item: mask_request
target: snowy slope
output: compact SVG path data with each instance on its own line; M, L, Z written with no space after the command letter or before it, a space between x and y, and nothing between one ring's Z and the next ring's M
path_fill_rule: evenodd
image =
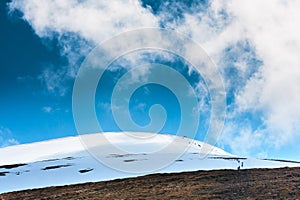
M84 148L79 137L68 137L65 138L8 147L0 149L0 193L25 189L37 188L78 183L90 182L137 176L146 174L148 173L129 173L118 171L104 165L89 154ZM150 153L166 145L175 139L175 146L179 146L184 143L188 143L189 147L186 152L167 167L157 170L150 173L180 172L184 171L207 170L218 169L257 168L293 167L300 166L298 163L239 158L216 147L212 147L212 151L204 158L200 154L201 150L206 144L186 138L169 135L162 135L158 134L153 138L144 140L140 143L136 143L136 140L131 140L122 133L105 133L110 142L117 144L123 148L134 153L122 154L117 154L108 148L103 154L104 158L109 161L125 165L139 163L140 166L147 165L155 160L165 160L170 156L170 152L157 154ZM150 134L144 133L134 133L145 136Z

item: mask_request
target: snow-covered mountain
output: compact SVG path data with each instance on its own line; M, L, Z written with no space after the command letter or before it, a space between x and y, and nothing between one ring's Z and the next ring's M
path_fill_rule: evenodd
M122 154L117 154L108 146L103 154L103 158L112 163L116 163L120 165L129 166L138 163L138 166L149 165L153 162L166 159L170 156L170 152L163 152L154 154L150 153L158 148L166 146L171 141L175 141L173 145L177 147L183 144L188 144L188 149L177 159L169 165L152 172L134 173L123 172L111 168L101 163L87 152L81 142L82 138L78 137L70 137L28 144L12 146L0 149L0 193L25 189L38 188L49 186L54 186L97 181L110 180L120 178L133 177L150 173L165 173L189 171L220 169L268 168L285 167L299 167L300 163L243 158L230 154L219 148L210 146L201 142L178 136L157 134L152 138L143 140L139 143L134 140L128 139L128 135L123 133L104 133L110 143L115 144L134 153ZM152 134L146 133L134 133L146 138ZM209 153L202 150L206 147L211 147ZM100 134L90 134L91 138ZM107 144L100 144L105 146Z

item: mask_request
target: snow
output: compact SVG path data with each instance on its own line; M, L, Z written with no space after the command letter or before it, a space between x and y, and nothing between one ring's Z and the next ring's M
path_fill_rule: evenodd
M128 134L120 133L103 133L107 139L102 145L106 147L106 151L101 153L101 158L106 162L124 166L130 169L139 169L152 164L150 163L166 160L173 158L180 145L185 144L189 144L189 148L178 158L173 162L165 167L150 172L134 173L129 173L125 171L119 171L107 166L96 159L88 152L85 149L81 137L70 137L28 144L12 146L0 149L0 193L28 189L88 182L92 182L117 179L119 178L134 177L151 173L165 173L189 171L221 169L228 169L264 168L291 167L300 167L299 163L264 160L249 158L239 158L216 147L212 147L212 151L208 152L203 151L203 147L210 147L202 142L176 136L157 134L153 137L146 138L151 135L147 133L134 133L144 136L145 139L139 142L135 139L130 138ZM109 141L119 148L127 151L129 154L116 154L110 146L104 143ZM153 152L168 145L173 142L175 148L171 148L169 152L159 151L155 155ZM7 166L13 164L27 164L19 167ZM100 134L87 135L88 138L92 138ZM209 153L207 155L202 153Z

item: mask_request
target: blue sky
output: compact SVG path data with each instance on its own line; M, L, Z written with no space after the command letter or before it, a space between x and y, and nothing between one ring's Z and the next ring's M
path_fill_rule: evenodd
M43 41L37 36L29 25L18 17L18 12L14 17L9 17L7 13L7 8L3 0L1 3L0 21L1 27L1 45L0 49L1 59L0 70L1 82L0 86L1 96L1 102L0 107L1 113L0 118L3 134L6 140L12 137L20 143L25 143L69 135L74 135L75 131L72 121L72 116L70 108L71 104L71 99L70 95L63 98L58 98L54 96L48 95L38 77L46 66L51 65L58 65L64 62L59 53L59 49L55 47L51 49L43 44ZM59 109L48 113L43 109L48 106ZM7 134L8 129L12 132Z
M118 0L113 4L104 1L98 3L89 0L75 2L67 1L63 4L56 1L12 0L14 1L2 1L0 7L0 112L0 147L69 136L77 134L72 115L72 89L77 72L83 60L96 45L124 31L144 27L161 27L178 31L190 37L204 48L218 68L222 76L227 96L227 115L222 136L216 145L230 152L246 156L300 160L299 152L300 132L300 94L299 29L297 25L299 3L292 1L282 3L275 1L253 1L237 2L233 0L227 2L194 0L190 1L154 1L150 0L136 1L124 1ZM168 119L162 132L176 132L180 118L180 111L178 101L168 89L157 85L147 85L134 93L130 105L131 114L136 123L143 125L149 123L148 111L152 104L158 103L165 107L168 114ZM96 95L95 106L98 118L103 123L104 131L117 131L118 128L113 120L109 102L116 79L126 72L126 68L120 68L122 60L113 64L120 69L108 71L100 82L103 86ZM148 52L140 58L145 62L158 62L170 66L180 72L193 85L202 80L201 74L189 73L189 65L177 57L170 60ZM209 96L204 85L197 93L204 103L201 110L202 121L196 139L202 140L208 127L210 112Z

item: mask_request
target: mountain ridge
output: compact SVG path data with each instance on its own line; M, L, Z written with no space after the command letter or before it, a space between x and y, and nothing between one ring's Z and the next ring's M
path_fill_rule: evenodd
M233 170L257 168L300 167L300 163L295 163L280 161L253 159L255 158L243 158L230 154L219 148L213 147L211 152L205 156L201 155L201 147L206 145L202 142L182 137L158 134L151 139L142 140L142 143L136 143L136 139L127 139L128 135L121 133L114 132L110 133L105 133L113 145L122 145L119 147L131 150L136 150L136 152L129 152L126 154L116 154L110 147L106 145L107 151L103 153L103 160L109 162L108 164L102 161L95 159L90 153L86 151L79 138L74 136L28 144L13 146L0 149L0 193L36 188L65 185L89 182L106 181L123 178L127 178L141 176L149 174L182 172L204 170L216 170L229 169ZM155 168L151 171L138 171L140 166L149 165L154 161L157 162L170 158L170 152L166 152L162 151L156 154L150 153L157 148L164 147L174 140L174 148L182 144L190 144L189 148L181 155L177 158L172 161L169 165ZM114 164L119 167L128 166L132 169L137 169L138 173L131 173L114 169ZM111 168L109 164L113 164Z

